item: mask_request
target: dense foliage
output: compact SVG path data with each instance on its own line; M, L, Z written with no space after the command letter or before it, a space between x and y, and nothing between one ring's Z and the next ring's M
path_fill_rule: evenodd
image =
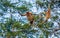
M32 0L31 1L26 1L26 0L18 0L19 1L15 0L16 2L14 2L10 0L0 0L0 36L4 38L6 37L6 38L15 38L15 37L18 37L18 38L49 38L49 37L51 38L52 37L52 38L55 38L52 36L54 34L55 37L60 38L59 34L60 35L60 31L59 30L60 30L60 17L59 16L60 16L60 1L59 0L49 0L49 1L48 0L34 0L34 1ZM26 19L24 18L24 16L20 16L20 14L19 13L24 14L26 11L31 11L33 14L39 13L40 14L34 15L34 20L35 20L34 28L32 26L30 26L28 20L26 21ZM41 12L41 13L40 12L41 10L38 9L42 9L42 10L44 9L46 11L48 9L48 5L50 4L50 7L51 7L51 17L50 20L44 23L42 23L42 22L44 18L43 17L44 16L44 11ZM33 7L36 7L38 11L39 10L38 12L34 12L34 11L32 11L32 9ZM39 15L43 15L40 18ZM32 3L31 1L33 1ZM54 24L54 23L56 23ZM59 26L57 27L57 26ZM33 9L34 10L34 9ZM35 10L36 11L36 10ZM26 22L27 22L27 23ZM51 36L51 37L50 36Z

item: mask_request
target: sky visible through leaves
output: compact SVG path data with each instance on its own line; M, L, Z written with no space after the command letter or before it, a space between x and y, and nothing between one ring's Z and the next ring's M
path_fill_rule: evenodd
M1 14L0 16L0 22L2 22L5 23L6 20L5 18L10 18L11 17L11 14L12 14L12 18L17 20L17 21L20 21L23 22L24 24L22 24L22 26L25 24L26 26L27 24L24 23L28 23L29 21L28 21L26 16L22 16L18 13L19 9L21 9L21 12L24 12L22 14L24 14L26 12L27 9L28 11L31 11L33 14L40 14L41 12L44 12L44 10L46 11L47 10L47 6L44 5L44 6L43 5L41 6L40 3L38 3L39 5L36 4L36 0L7 0L10 1L10 3L12 3L14 6L10 5L11 8L8 7L7 9L7 11L2 11L2 9L0 8L0 11L1 13L0 14ZM54 4L51 9L51 18L49 19L47 24L43 24L46 25L47 28L49 27L47 25L51 24L51 28L52 30L45 29L48 30L50 32L51 31L50 35L49 33L47 33L47 31L45 31L47 37L47 34L49 34L48 36L48 38L60 38L60 30L56 31L56 32L51 32L54 31L56 28L60 28L60 6L59 5L60 5L60 3ZM31 29L27 31L30 31L31 30L31 32L27 33L27 38L45 38L45 36L44 33L42 31L44 29L44 27L42 23L42 26L40 26L40 28L34 28L35 30L32 30ZM27 6L27 8L24 7L26 10L23 11L21 8L18 8L19 7L26 4L25 4L22 3L26 3L27 5L26 6ZM14 22L16 25L21 23L18 22L18 23ZM40 0L41 2L47 2L43 0ZM26 2L20 2L20 1L26 1ZM3 16L1 16L3 12L4 14ZM35 30L39 30L36 33ZM1 35L0 38L4 38ZM29 27L24 27L25 29ZM35 33L30 33L34 31ZM10 13L10 9L12 13ZM25 36L24 37L22 36L21 37L24 38ZM0 7L3 5L0 5ZM15 37L18 38L18 36ZM48 0L50 2L50 0ZM16 4L17 2L18 4ZM27 8L29 8L29 10ZM41 27L43 27L43 28L41 28ZM29 2L29 5L28 5ZM17 26L20 27L20 26ZM31 4L33 4L31 5ZM55 6L53 7L53 6ZM16 9L18 9L16 10ZM14 12L16 12L14 13ZM3 32L3 30L2 31ZM23 33L25 33L23 32ZM24 35L22 34L22 35ZM56 0L55 0L56 1ZM15 3L15 4L14 3ZM52 3L53 4L53 3ZM30 6L29 5L30 5ZM40 6L39 5L40 5ZM15 7L14 6L15 6ZM14 7L14 8L13 7ZM16 7L17 7L17 8ZM46 8L45 7L46 7ZM6 10L6 9L5 10ZM15 10L14 9L15 9ZM18 10L18 11L17 10ZM52 24L51 23L52 23ZM0 26L1 27L1 26ZM1 29L1 28L0 28ZM42 30L41 29L42 29ZM4 34L3 34L4 35ZM5 37L5 36L4 36ZM41 36L41 37L40 37Z

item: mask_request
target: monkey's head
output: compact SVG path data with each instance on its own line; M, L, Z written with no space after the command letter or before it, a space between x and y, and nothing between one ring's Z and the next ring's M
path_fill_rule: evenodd
M32 15L32 13L30 12L26 12L27 15Z

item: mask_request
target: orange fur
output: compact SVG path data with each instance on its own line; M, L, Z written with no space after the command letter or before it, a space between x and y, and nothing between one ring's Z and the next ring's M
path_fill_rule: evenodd
M47 21L51 16L50 13L51 12L49 7L47 13L46 11L46 16L45 17Z
M33 24L34 18L33 14L30 12L25 12L27 13L22 16L27 16L27 18L30 22L30 24Z

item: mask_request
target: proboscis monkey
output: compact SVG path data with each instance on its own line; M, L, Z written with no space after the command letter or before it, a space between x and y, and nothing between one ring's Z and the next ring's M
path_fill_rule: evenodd
M48 20L51 16L51 10L49 5L47 12L46 10L45 15L45 17L43 18L45 18L43 22L44 23L48 21Z
M45 14L46 14L45 19L46 22L51 16L51 12L49 7L47 11Z
M26 14L21 14L21 16L27 16L28 21L30 21L30 24L33 24L34 20L34 14L33 16L32 12L26 12Z

